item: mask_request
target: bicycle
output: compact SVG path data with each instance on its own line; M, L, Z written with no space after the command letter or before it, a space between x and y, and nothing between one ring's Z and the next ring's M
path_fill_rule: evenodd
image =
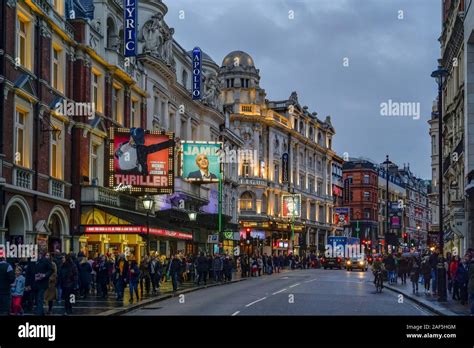
M381 293L383 288L383 276L382 271L379 270L374 273L375 275L375 279L374 281L376 289L376 293Z

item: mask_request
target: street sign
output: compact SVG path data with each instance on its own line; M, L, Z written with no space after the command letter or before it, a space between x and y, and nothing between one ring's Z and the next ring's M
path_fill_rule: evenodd
M219 235L217 234L213 235L208 235L208 243L216 243L216 245L219 241Z

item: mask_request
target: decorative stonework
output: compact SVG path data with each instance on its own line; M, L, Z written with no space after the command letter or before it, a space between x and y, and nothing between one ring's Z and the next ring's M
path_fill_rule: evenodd
M173 44L173 40L174 28L169 28L165 22L162 13L157 13L150 18L143 26L141 33L141 40L145 42L143 50L143 53L148 53L154 56L162 59L170 66L174 66L173 54L172 50Z
M8 0L6 1L8 6L14 8L12 7L16 7L17 1L18 0Z

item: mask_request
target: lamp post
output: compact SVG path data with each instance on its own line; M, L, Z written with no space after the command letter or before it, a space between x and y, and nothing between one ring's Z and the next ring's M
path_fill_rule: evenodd
M421 239L420 230L421 228L418 224L417 229L418 244L418 248L421 249L420 245L421 243Z
M143 204L146 211L146 217L147 237L147 254L150 255L150 245L149 226L149 215L153 207L154 203L154 201L151 196L147 195L143 198Z
M382 163L386 165L386 208L385 229L385 250L388 254L388 247L387 238L389 234L389 166L392 162L389 159L389 155L386 155L386 160Z
M442 189L443 177L443 151L442 130L443 116L442 91L446 76L448 75L448 71L439 65L437 70L433 71L431 75L436 80L438 87L438 147L439 167L438 176L439 222L439 250L442 257L439 259L442 261L444 253L443 208L443 193ZM444 262L440 262L438 265L438 289L439 301L446 301L447 296L446 281L446 271L444 268Z

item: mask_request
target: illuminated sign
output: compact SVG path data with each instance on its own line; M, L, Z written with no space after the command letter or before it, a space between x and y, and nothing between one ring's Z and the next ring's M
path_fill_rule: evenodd
M132 194L141 194L145 193L158 194L169 194L173 193L174 187L174 134L161 131L146 131L140 128L133 128L129 129L123 128L116 129L111 127L110 132L110 137L111 143L109 157L109 187L114 188L128 186L127 190Z
M222 147L222 143L218 142L188 141L181 141L181 176L185 181L205 183L218 182L221 174L221 163L220 158Z
M85 234L147 234L147 226L125 225L91 225L89 226L84 226L83 229ZM152 235L162 236L180 239L192 240L193 237L192 234L167 230L163 229L153 228L149 227L149 234Z
M289 179L289 174L288 176L289 168L289 157L288 153L284 153L282 156L282 183L288 183Z
M124 24L125 28L124 33L124 53L125 57L136 56L136 38L137 16L137 0L124 0Z
M192 72L193 80L192 95L192 99L195 100L201 99L201 58L202 56L201 51L199 47L197 47L192 50L193 68Z
M291 217L300 217L301 215L301 194L286 194L282 195L282 217L286 218Z

